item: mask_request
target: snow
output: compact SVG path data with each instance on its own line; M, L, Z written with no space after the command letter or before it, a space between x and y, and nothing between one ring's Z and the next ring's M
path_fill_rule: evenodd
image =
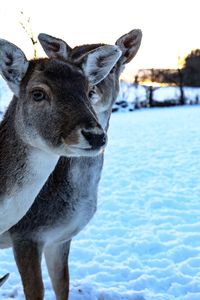
M4 112L8 105L12 97L12 93L9 89L7 85L4 80L0 77L0 112Z
M125 112L134 110L136 108L144 107L148 106L149 88L151 87L145 85L135 84L128 83L124 81L120 81L120 91L115 105L114 106L115 111ZM153 86L153 100L157 102L157 103L161 102L163 103L167 101L176 104L178 104L180 100L180 88L175 86ZM186 104L195 104L200 103L200 87L184 87L184 96L186 100Z
M117 108L115 109L120 109L121 112L127 111L135 109L136 105L139 103L145 103L147 99L147 90L145 86L140 85L136 85L122 81L120 83L120 89L118 97L115 105L113 106ZM126 102L124 107L119 103L121 102Z
M200 106L184 106L171 108L137 110L133 113L119 113L112 115L111 125L109 131L109 143L106 151L104 168L99 189L99 199L98 210L95 216L88 225L73 241L70 255L70 265L71 283L70 300L200 300L200 159ZM13 299L20 300L24 299L19 275L16 268L11 250L2 249L0 259L0 274L11 273L9 280L0 288L0 299ZM55 299L45 266L43 261L43 274L46 291L45 300L51 300Z
M178 100L180 97L180 89L175 86L167 86L165 87L161 87L155 90L154 93L154 100L159 101L174 100ZM188 103L194 103L198 100L200 100L200 88L198 87L184 87L184 95L187 100Z
M193 88L189 87L185 87L184 90L184 92L185 96L189 103L191 103L189 102L195 103L195 101L198 101L199 103L200 99L200 87Z
M167 87L163 87L157 88L154 92L154 100L159 101L171 100L175 100L180 98L180 89L175 86L165 86Z
M146 100L146 97L147 95L145 86L139 85L140 84L136 85L132 84L122 81L121 80L120 87L120 91L118 97L119 100L125 100L129 102L135 101L136 100L141 102Z

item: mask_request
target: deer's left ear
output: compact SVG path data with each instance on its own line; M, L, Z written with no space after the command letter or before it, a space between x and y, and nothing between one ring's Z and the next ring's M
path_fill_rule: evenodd
M115 44L119 46L120 50L122 51L122 55L120 59L120 60L122 64L125 64L129 62L133 59L137 52L140 46L142 38L142 31L139 29L135 29L122 36L117 40Z
M67 43L60 39L49 35L44 33L40 33L38 37L38 39L40 42L44 50L48 57L53 58L59 58L67 60L69 57L72 49L71 48Z
M92 85L92 86L96 85L104 79L109 73L119 59L122 53L118 46L112 45L105 45L100 47L99 47L89 52L80 58L77 62L81 67L84 73L88 80Z

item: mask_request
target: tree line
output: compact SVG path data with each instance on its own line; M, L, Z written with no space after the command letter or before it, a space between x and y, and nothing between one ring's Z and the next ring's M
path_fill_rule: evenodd
M145 69L139 70L135 78L135 84L142 82L147 82L165 84L178 86L180 89L180 95L179 104L184 105L186 101L184 93L184 86L193 87L200 87L200 49L195 49L190 52L186 57L183 64L183 68L173 69ZM153 93L156 88L150 85L148 88L148 98L150 105L154 106L155 102L153 99Z
M139 82L143 82L147 81L168 84L174 84L179 86L181 85L185 86L198 87L200 86L200 49L195 49L190 52L186 57L182 68L174 69L147 69L139 70L137 75L137 79Z

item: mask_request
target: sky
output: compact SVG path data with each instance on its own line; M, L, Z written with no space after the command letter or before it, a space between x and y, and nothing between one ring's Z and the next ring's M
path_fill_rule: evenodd
M1 1L0 8L0 37L9 40L21 48L30 59L33 55L32 45L28 36L20 24L20 22L30 17L31 27L36 37L41 31L63 39L72 47L83 44L90 43L100 43L98 42L113 44L122 35L135 28L140 28L143 32L143 39L141 47L137 55L133 61L127 65L124 75L125 79L132 80L138 69L145 68L178 68L178 56L183 57L193 49L200 48L200 33L199 0L169 0L165 1L159 0L120 0L66 0L46 1L12 0ZM38 44L38 52L40 56L44 56L42 49ZM23 11L25 18L22 18L20 11Z

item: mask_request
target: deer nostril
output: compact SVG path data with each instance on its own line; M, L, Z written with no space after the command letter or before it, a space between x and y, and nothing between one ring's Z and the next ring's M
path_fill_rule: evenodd
M105 145L107 141L107 137L105 133L101 133L101 134L94 133L90 131L82 130L81 132L82 134L88 142L91 145L92 149L97 149Z

